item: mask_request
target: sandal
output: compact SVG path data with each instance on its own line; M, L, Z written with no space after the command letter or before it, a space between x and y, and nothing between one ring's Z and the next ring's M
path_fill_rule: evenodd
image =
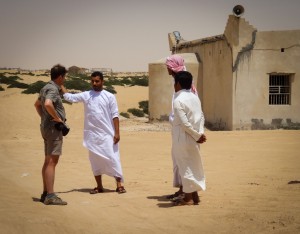
M166 198L171 200L172 199L177 197L182 194L184 193L178 191L174 193L174 194L166 196Z
M194 205L194 201L193 200L187 201L183 200L185 199L179 199L181 200L176 200L178 201L174 202L174 206L182 206L186 205L191 206L189 205Z
M176 192L174 194L166 196L167 199L171 199L178 196L179 194L180 193Z
M103 193L104 191L104 189L102 188L98 189L100 188L96 187L94 189L90 191L90 195L91 194Z
M116 192L120 193L118 194L125 193L126 193L126 191L124 187L125 186L121 186L116 188Z
M173 202L175 202L184 198L185 196L185 194L184 193L180 193L179 195L170 199L169 200Z

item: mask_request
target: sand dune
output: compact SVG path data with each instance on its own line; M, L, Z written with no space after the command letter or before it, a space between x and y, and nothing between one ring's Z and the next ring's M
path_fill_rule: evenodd
M63 154L57 167L55 189L60 197L69 202L67 206L61 207L44 205L38 201L42 189L41 168L43 161L43 148L39 130L39 120L33 105L37 95L29 95L21 94L19 89L8 89L0 94L0 123L1 127L0 144L0 212L1 233L196 233L300 233L300 183L287 184L291 181L300 181L300 131L258 131L206 132L208 140L201 148L207 180L207 191L200 193L200 205L190 207L172 207L171 203L164 196L175 191L172 187L172 164L170 156L171 141L169 123L148 123L146 119L121 119L121 156L127 193L120 195L114 192L115 184L112 178L104 176L104 185L108 192L91 196L88 192L95 184L87 156L87 151L82 145L83 109L81 104L66 105L68 122L71 127L71 132L64 140ZM144 87L116 87L120 111L125 111L129 108L138 107L138 102L148 98L148 89Z

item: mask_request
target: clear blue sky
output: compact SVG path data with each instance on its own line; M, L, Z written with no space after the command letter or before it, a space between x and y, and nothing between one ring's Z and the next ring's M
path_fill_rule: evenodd
M60 63L67 67L74 65L89 68L95 67L100 68L111 68L115 71L148 71L148 64L169 55L168 32L179 31L185 40L194 40L206 37L223 34L228 17L232 12L233 7L238 4L243 5L245 9L244 18L259 31L286 30L300 29L300 0L180 0L87 0L0 0L0 67L18 67L32 69L50 68L55 64Z

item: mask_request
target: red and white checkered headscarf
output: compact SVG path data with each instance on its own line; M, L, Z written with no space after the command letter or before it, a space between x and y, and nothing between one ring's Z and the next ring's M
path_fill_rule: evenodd
M181 56L177 54L174 54L168 57L167 56L166 62L166 66L170 69L175 73L182 71L186 71L186 68L184 64L184 60ZM193 83L191 89L191 90L194 94L198 95L196 88Z
M168 57L167 56L166 62L166 66L174 72L176 73L180 71L186 71L186 69L184 63L184 59L179 55L176 54L172 55Z

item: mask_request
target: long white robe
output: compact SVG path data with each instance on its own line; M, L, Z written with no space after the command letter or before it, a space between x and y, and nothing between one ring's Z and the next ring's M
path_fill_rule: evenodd
M205 178L203 166L200 154L200 144L196 142L204 132L204 117L201 106L201 103L198 97L188 90L180 90L175 94L174 105L174 118L172 126L172 149L178 168L184 192L189 193L196 191L206 190Z
M182 187L182 183L177 164L175 156L175 154L172 149L171 153L173 165L173 187L178 187L178 189L181 185ZM169 121L171 125L173 125L174 117L174 105L175 93L173 93L172 100L172 108L171 112L169 116ZM191 88L191 92L198 97L198 93L196 89L193 84L193 92Z
M182 186L182 182L180 176L179 171L176 160L175 155L174 151L173 153L173 148L172 146L171 152L173 167L173 187L178 187ZM169 116L169 121L171 125L173 125L174 117L174 105L175 93L173 93L172 100L172 110Z
M84 133L83 146L89 150L89 154L92 170L95 176L105 174L109 176L121 178L122 183L124 181L123 176L120 159L119 148L119 144L114 144L113 140L115 133L113 122L113 118L119 117L117 102L114 95L105 90L98 92L92 90L75 94L67 93L63 94L66 101L73 102L83 102L84 106Z

